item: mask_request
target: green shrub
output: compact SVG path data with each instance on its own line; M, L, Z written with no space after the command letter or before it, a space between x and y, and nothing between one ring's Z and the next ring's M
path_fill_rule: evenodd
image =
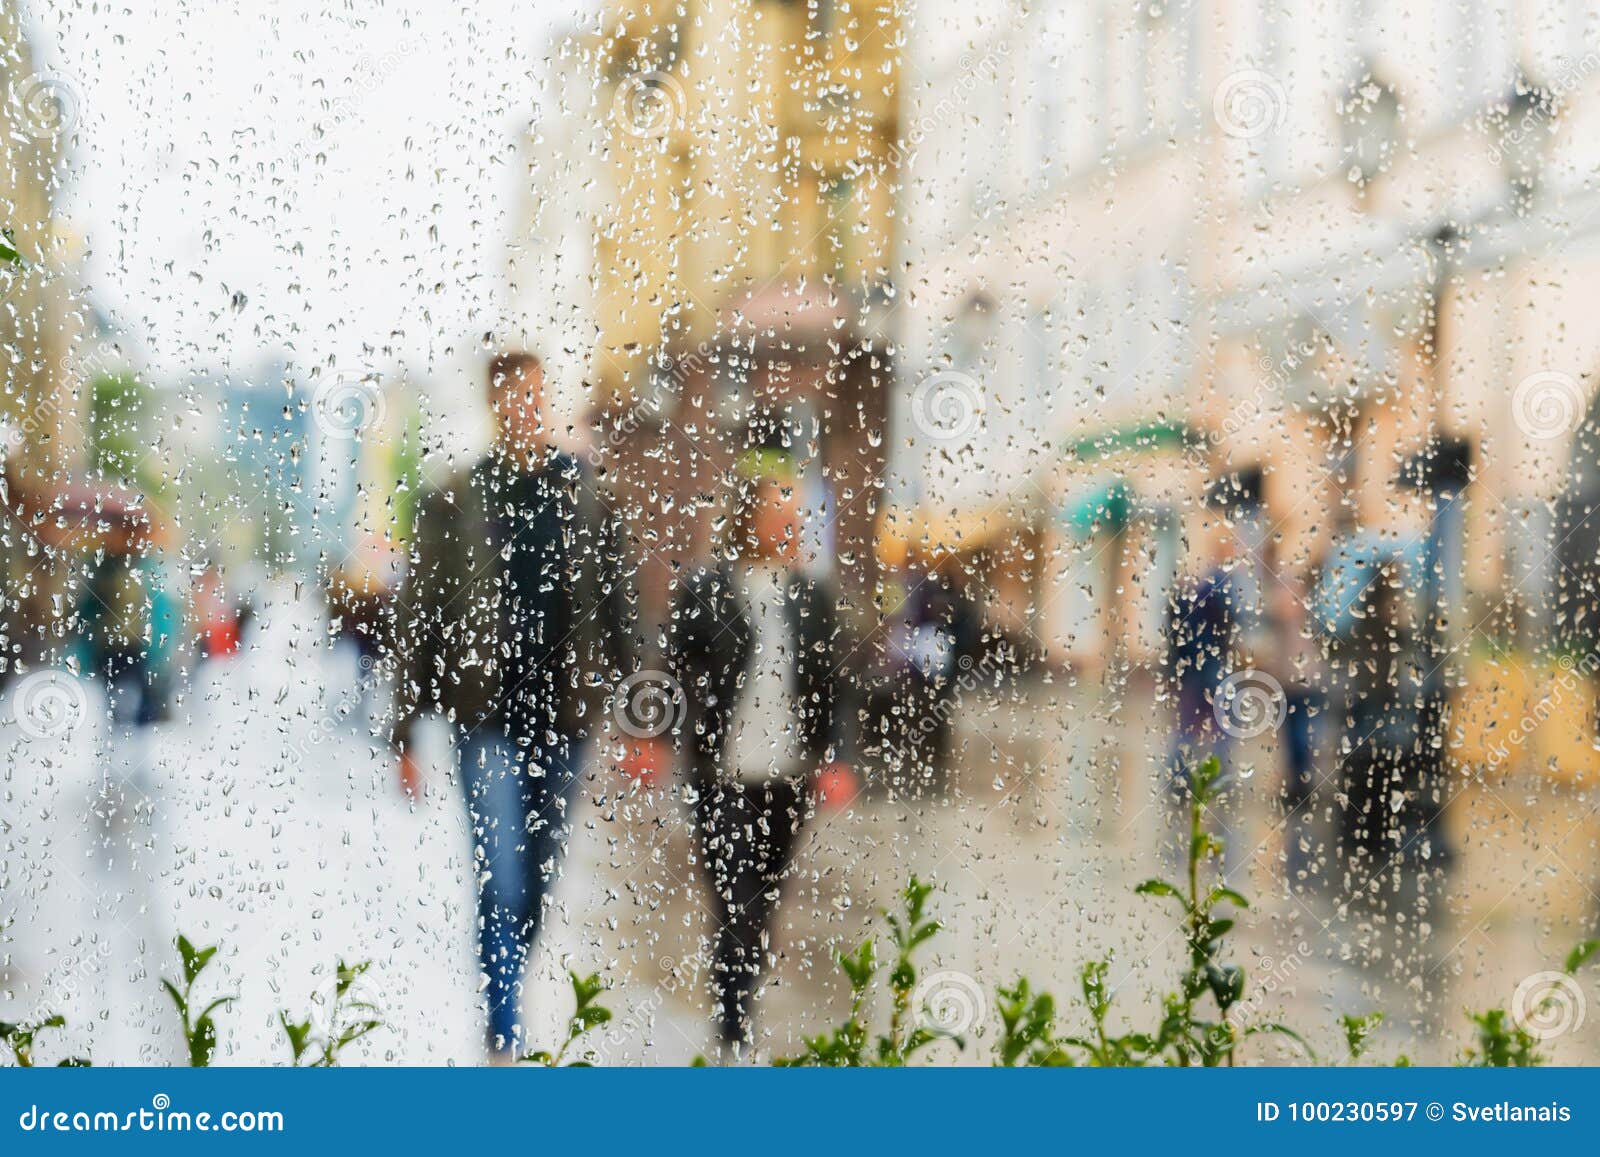
M383 1019L377 1007L352 991L357 981L370 968L370 961L348 966L341 960L336 967L334 988L330 998L326 1028L320 1036L316 1034L313 1018L309 1015L301 1022L291 1022L286 1011L280 1011L279 1020L290 1046L293 1066L335 1067L343 1049L382 1027Z
M181 1027L191 1067L208 1067L214 1057L217 1041L216 1027L211 1014L236 1000L232 995L213 999L196 1013L194 988L201 974L217 953L218 946L196 948L185 936L179 935L177 941L182 967L182 989L173 981L163 978L161 983L174 1003L181 1020Z
M584 977L569 971L569 980L574 996L574 1013L567 1021L565 1037L555 1052L543 1051L531 1052L522 1058L523 1063L547 1067L562 1067L569 1050L590 1031L609 1022L612 1018L612 1011L599 1003L599 997L609 986L597 972ZM588 1057L566 1062L566 1067L588 1067L593 1063Z
M43 1030L64 1028L66 1021L61 1014L50 1014L31 1024L15 1023L0 1021L0 1042L11 1052L14 1063L19 1067L34 1067L32 1051L36 1035ZM58 1067L89 1067L91 1062L83 1058L69 1058L58 1062Z

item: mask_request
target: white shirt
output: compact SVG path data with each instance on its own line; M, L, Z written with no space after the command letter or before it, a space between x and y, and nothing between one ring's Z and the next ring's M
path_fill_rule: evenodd
M749 663L741 677L733 714L722 747L722 772L747 784L762 784L779 777L797 774L806 771L793 688L796 659L790 635L788 573L782 566L757 563L739 581L750 637Z

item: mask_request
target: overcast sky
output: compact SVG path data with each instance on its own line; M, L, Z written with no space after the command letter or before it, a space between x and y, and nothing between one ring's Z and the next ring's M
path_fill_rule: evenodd
M570 26L586 6L582 0L483 0L458 13L437 3L362 4L359 18L339 0L158 3L115 8L82 0L49 5L27 0L41 64L57 73L77 97L62 207L85 245L84 276L95 302L142 347L158 376L253 370L280 351L303 372L314 364L342 372L402 365L426 375L465 358L484 332L500 328L508 225L523 208L516 140L535 107L535 68L556 29Z

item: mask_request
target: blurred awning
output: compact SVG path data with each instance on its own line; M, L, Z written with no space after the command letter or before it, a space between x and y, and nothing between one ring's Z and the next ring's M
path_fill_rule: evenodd
M1134 499L1134 492L1122 478L1110 479L1072 493L1061 509L1060 522L1081 537L1086 538L1101 532L1115 533L1125 528L1130 520Z
M863 306L855 296L835 288L819 284L795 284L786 282L769 286L724 309L719 327L723 333L745 338L753 336L758 343L771 343L779 349L830 353L859 340L858 332Z
M969 552L987 545L999 534L1014 533L1023 526L1036 526L1053 517L1080 533L1125 527L1132 516L1136 494L1121 478L1110 478L1072 494L1065 509L1051 510L1024 500L964 510L934 509L926 502L908 510L891 511L880 520L877 544L880 561L891 567L911 559L935 560L943 554ZM1197 435L1182 422L1160 422L1114 427L1061 443L1058 450L1069 461L1098 463L1119 455L1184 449ZM1037 487L1023 489L1037 494Z
M1061 445L1062 453L1071 460L1092 461L1124 453L1176 448L1180 449L1195 436L1186 424L1179 422L1159 422L1116 427L1067 441Z

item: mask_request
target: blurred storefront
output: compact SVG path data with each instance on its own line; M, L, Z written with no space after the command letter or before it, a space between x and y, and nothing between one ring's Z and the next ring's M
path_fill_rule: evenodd
M1580 182L1598 146L1587 127L1600 110L1596 30L1573 14L1552 21L1512 12L1502 53L1475 52L1468 68L1438 31L1462 20L1448 5L1333 6L1292 22L1271 19L1270 5L1241 6L1205 28L1193 8L967 11L952 3L919 5L906 66L908 265L919 292L901 317L901 393L908 399L954 369L981 399L984 420L953 443L901 419L892 471L916 478L906 495L928 524L982 511L990 537L1050 540L1017 574L989 574L990 586L1032 589L1027 615L1041 652L1075 664L1153 655L1155 614L1174 573L1203 568L1219 534L1234 538L1257 570L1313 579L1342 540L1373 534L1399 551L1436 544L1452 648L1477 633L1540 639L1534 608L1555 602L1557 542L1584 522L1582 502L1561 504L1573 439L1600 383L1600 337L1579 319L1600 275L1600 220ZM1470 484L1446 502L1408 476L1407 464L1442 455L1458 455ZM1259 475L1257 499L1245 519L1205 501L1209 486L1243 471ZM1183 427L1187 437L1119 449L1120 432ZM1110 487L1118 497L1085 529L1076 517ZM1315 50L1327 67L1291 74L1283 63ZM1016 618L1012 595L990 618ZM1114 449L1085 454L1101 437Z

